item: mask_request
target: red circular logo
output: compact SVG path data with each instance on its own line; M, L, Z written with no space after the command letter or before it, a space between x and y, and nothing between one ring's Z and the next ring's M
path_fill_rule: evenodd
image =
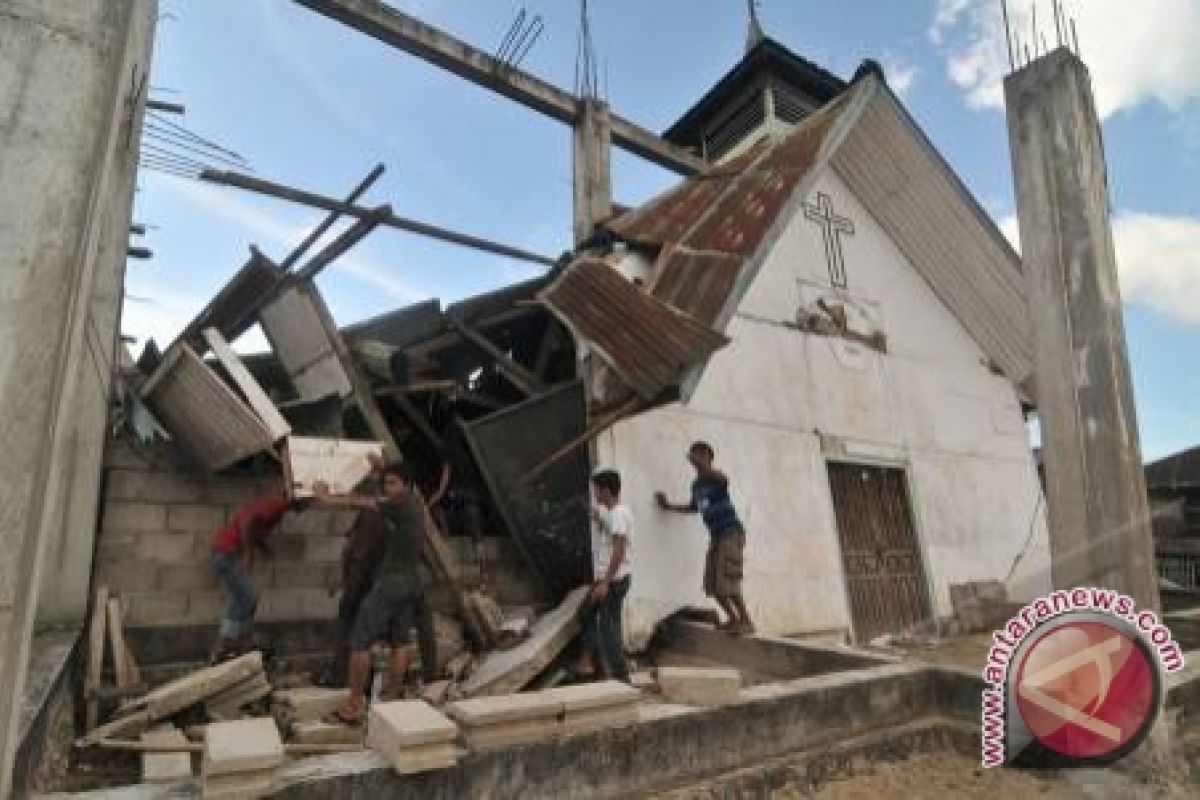
M1084 760L1103 759L1124 754L1139 744L1156 716L1159 691L1158 675L1152 658L1135 634L1125 632L1113 625L1098 621L1079 621L1062 624L1042 634L1027 650L1017 673L1016 697L1019 713L1029 731L1045 746L1065 756Z

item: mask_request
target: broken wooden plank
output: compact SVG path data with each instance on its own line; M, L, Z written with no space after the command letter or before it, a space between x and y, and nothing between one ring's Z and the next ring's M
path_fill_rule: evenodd
M539 619L532 627L527 640L511 650L493 652L483 659L476 670L462 687L464 696L470 697L505 694L519 691L548 666L569 643L580 630L580 612L590 592L590 585L583 585L571 591L559 606Z
M447 321L460 335L478 349L495 361L503 376L526 396L531 396L542 390L542 384L539 378L497 347L492 342L454 315L447 315Z
M290 478L294 497L308 497L313 495L313 484L317 481L324 481L329 485L331 493L340 494L350 493L370 472L369 455L381 455L382 448L378 443L309 437L291 436L288 441L286 456L290 469Z
M345 203L329 197L234 172L217 170L203 170L200 174L200 179L208 182L231 186L330 211L337 211L348 216L362 218L371 214L372 210L358 205ZM447 230L436 226L390 214L380 223L394 228L493 254L549 266L556 266L557 260L518 248Z
M531 482L559 461L568 456L576 449L586 444L603 432L636 410L640 402L636 397L626 402L618 409L610 413L591 424L586 431L560 448L528 471L519 479L524 483Z
M104 646L106 635L105 627L108 611L108 599L109 591L107 586L101 585L97 590L94 600L89 631L89 644L85 683L86 706L85 717L85 733L95 728L99 721L99 699L97 695L102 679Z
M203 335L215 356L225 369L251 407L264 423L276 441L291 433L291 427L282 416L272 401L262 389L221 334L215 327L203 330Z
M110 648L113 654L116 683L119 689L125 690L130 688L136 684L129 662L129 653L124 640L121 616L120 600L116 597L109 597L108 602L108 631Z

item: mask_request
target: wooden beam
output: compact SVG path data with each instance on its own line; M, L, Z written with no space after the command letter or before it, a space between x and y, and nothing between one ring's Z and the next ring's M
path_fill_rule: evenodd
M214 355L226 370L253 410L262 420L276 441L291 433L291 427L218 330L214 327L205 329L203 335Z
M330 343L350 383L354 397L373 435L384 447L386 458L397 458L400 452L391 431L378 407L370 385L355 361L315 284L311 280L298 285L308 294L316 311Z
M538 377L503 352L482 335L452 315L446 315L447 322L468 341L495 361L504 377L526 396L532 396L543 387Z
M385 204L373 210L371 214L358 220L297 271L296 276L299 280L312 281L325 268L343 255L380 225L384 219L392 215L391 205Z
M581 118L580 99L531 74L501 62L475 47L411 16L374 0L294 0L299 4L515 101L554 119L573 126ZM646 129L614 114L611 118L612 141L625 150L682 175L689 176L705 171L710 165L686 150L670 143Z
M99 721L99 699L97 694L101 684L103 668L103 660L109 589L102 585L97 589L94 600L89 632L89 645L85 679L85 687L86 707L85 732L89 732L96 727Z
M556 463L579 447L584 445L632 412L640 402L639 398L635 397L627 401L614 411L598 420L588 427L583 433L560 448L528 471L520 479L522 483L529 483Z
M121 617L120 600L116 597L110 597L107 602L108 626L108 639L113 656L116 685L123 690L134 686L137 682L134 675L134 671L129 662L129 652L124 641Z
M313 229L280 264L281 269L290 270L317 240L333 226L343 215L338 211L331 211L324 220ZM354 204L377 180L385 172L385 166L381 163L375 166L351 192L344 201L348 204Z
M308 206L359 218L369 217L374 211L365 207L235 172L216 170L203 170L200 174L201 179L208 182L235 187L275 197ZM498 255L548 266L557 266L557 260L518 248L455 232L429 224L389 214L380 224L454 244Z

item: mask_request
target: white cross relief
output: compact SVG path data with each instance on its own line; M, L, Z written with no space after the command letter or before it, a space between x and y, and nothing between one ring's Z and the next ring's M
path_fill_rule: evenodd
M817 223L822 229L827 265L832 286L840 288L847 288L847 278L842 247L842 235L854 235L854 225L850 219L835 214L830 196L818 191L815 204L805 204L804 209L806 218Z

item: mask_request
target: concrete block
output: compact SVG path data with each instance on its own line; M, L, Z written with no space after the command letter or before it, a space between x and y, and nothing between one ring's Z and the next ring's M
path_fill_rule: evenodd
M450 743L457 737L458 728L452 721L424 701L412 700L373 704L368 715L367 736L366 741L368 746L390 760L401 750L421 746Z
M96 556L97 562L104 559L113 560L121 560L129 557L131 553L136 553L139 545L140 538L143 534L131 531L104 530L97 535L97 545Z
M275 703L281 707L297 722L307 722L316 721L337 710L346 700L347 690L316 687L301 687L275 692L273 698Z
M362 729L343 725L330 724L320 721L296 722L291 729L292 736L296 742L303 744L341 744L362 745L364 736Z
M263 620L286 620L324 619L331 618L336 612L338 601L337 596L331 597L326 589L283 589L271 588L261 590L257 617Z
M171 506L167 508L168 525L171 530L185 532L209 532L214 533L225 524L227 517L225 507L216 505L190 504Z
M456 701L447 706L447 714L466 728L473 728L500 723L513 723L534 720L556 719L564 715L566 708L563 700L549 692L530 692Z
M122 596L126 609L125 625L129 627L157 627L180 624L186 618L188 599L186 592L149 591L136 593L124 592Z
M306 546L306 541L312 541L310 537L283 534L278 532L269 539L269 545L277 562L291 561L298 562L305 560Z
M203 494L203 485L194 477L172 472L153 472L141 470L111 469L106 473L105 494L107 500L128 500L168 504L201 502Z
M193 534L186 533L157 531L142 534L136 546L136 551L130 551L130 555L135 555L143 560L165 564L182 564L195 562L195 539Z
M197 623L216 622L223 613L226 601L225 597L220 590L195 590L188 592L186 618L188 623Z
M636 705L640 699L640 692L631 686L619 681L603 681L599 682L552 688L542 692L562 702L568 718L574 713L623 706Z
M111 589L122 593L145 592L159 590L159 569L156 565L138 560L136 554L130 553L125 558L118 560L107 558L98 561L96 565L96 581L100 584L106 585Z
M202 494L203 501L211 504L237 507L252 500L272 488L267 483L250 478L218 477L210 477L203 483Z
M276 775L276 768L247 772L206 776L202 784L202 797L206 800L246 800L250 798L258 798L267 796L273 791Z
M662 667L657 670L658 683L662 694L667 702L708 707L713 707L734 702L738 699L742 683L741 674L737 670L678 667Z
M217 589L217 580L213 569L209 563L194 563L163 565L159 568L159 585L162 590L176 592L187 592L199 589Z
M627 727L636 724L639 719L639 707L637 703L628 703L623 705L589 709L577 712L568 711L562 726L562 735L573 735L615 728Z
M479 751L517 746L530 743L552 740L564 734L565 729L563 721L558 717L544 717L544 718L486 725L478 727L463 728L463 738L470 749Z
M331 563L335 564L340 562L345 544L345 540L342 536L329 535L308 537L304 540L304 556L306 560L314 562Z
M639 671L631 674L630 679L630 684L635 688L642 691L656 691L658 688L657 680L652 671Z
M458 753L458 748L452 744L439 744L407 749L397 754L391 762L396 772L402 775L414 774L453 767L457 761Z
M282 741L274 719L268 716L250 719L216 723L206 726L205 730L202 772L207 783L210 776L260 771L273 769L283 762L285 755Z
M167 506L139 502L113 501L105 503L103 526L104 530L114 530L136 532L165 530L167 523Z
M306 536L325 536L330 535L333 516L331 511L319 509L312 509L301 513L289 512L280 521L280 532L293 535Z
M275 562L271 568L271 586L283 589L326 588L328 585L329 567L339 568L337 564L331 565L306 561L301 563L289 563Z
M142 754L142 781L150 783L170 782L193 777L191 756L188 752L172 753L147 753ZM187 745L189 742L182 732L170 725L143 733L140 740L144 743L158 746L177 745Z

